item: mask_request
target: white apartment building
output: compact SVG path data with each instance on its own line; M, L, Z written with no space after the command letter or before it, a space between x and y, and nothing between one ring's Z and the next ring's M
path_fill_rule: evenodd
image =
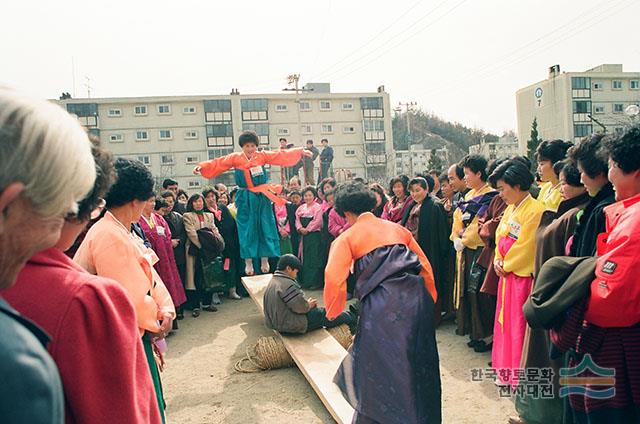
M101 144L116 156L137 159L146 164L160 183L166 178L175 178L185 190L197 191L216 181L235 186L232 170L210 181L192 174L194 166L199 162L241 150L236 140L243 130L254 130L260 137L260 149L278 149L281 136L297 146L304 146L307 140L313 140L316 147L321 150L320 140L326 138L334 150L333 169L368 179L384 179L393 173L393 162L387 159L394 157L389 96L381 86L375 93L330 93L329 84L308 84L303 91L273 94L239 94L236 89L229 95L65 99L57 101L80 120L89 131L100 137ZM280 182L280 167L271 167L271 182ZM315 176L320 163L317 158Z
M516 94L518 125L518 136L520 151L523 155L526 151L526 144L529 139L533 120L537 118L539 138L543 140L558 139L574 141L595 132L606 131L610 133L619 132L630 122L624 111L630 104L640 104L640 72L624 72L622 64L604 64L583 72L571 72L561 73L559 65L551 66L547 79L518 90Z
M499 142L487 142L483 139L480 144L469 146L469 154L478 154L482 155L489 160L504 159L519 155L519 143L512 137L504 136L499 139Z
M423 145L419 144L414 144L409 146L409 150L398 150L395 152L396 164L395 162L397 176L403 174L412 177L420 173L426 173L430 170L429 161L430 161L433 149L425 149ZM436 153L440 158L444 166L449 165L449 153L447 147L435 149Z

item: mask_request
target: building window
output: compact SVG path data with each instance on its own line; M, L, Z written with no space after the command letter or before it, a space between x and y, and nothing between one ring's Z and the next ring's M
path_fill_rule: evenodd
M196 180L190 180L192 181L188 181L188 188L191 189L200 189L201 187L201 182Z
M343 133L346 134L354 134L356 131L355 126L344 126L343 129Z
M220 100L205 100L204 102L205 120L208 122L228 122L232 120L231 107L231 100Z
M120 117L122 116L122 112L121 109L117 108L109 108L108 111L108 116L111 117Z
M288 128L278 128L277 131L277 135L280 136L287 136L291 133L290 132Z
M363 116L365 118L380 118L384 116L383 107L383 97L364 97L360 99Z
M593 89L596 90L602 90L604 88L604 84L600 82L593 84Z
M624 111L624 106L623 104L615 103L613 106L613 112L616 113L623 113Z
M333 132L333 125L331 124L322 124L321 127L321 133L324 134L332 134Z
M630 89L632 90L636 90L640 89L640 80L630 80Z
M195 130L188 130L186 131L185 132L185 139L197 139L198 137L198 132Z
M269 145L269 125L266 123L243 123L243 130L250 130L256 132L259 138L260 145Z
M287 112L288 110L288 105L284 104L277 104L276 107L276 112Z
M618 80L614 80L613 82L612 80L612 89L615 90L622 90L623 86L623 85L622 81Z
M137 160L147 166L150 166L150 156L146 155L142 155L137 157Z
M353 103L342 103L341 109L344 111L350 111L354 110L354 106Z
M79 117L83 117L96 116L98 115L98 109L97 104L93 103L70 103L66 105L66 107L68 112L75 115Z
M162 140L171 140L172 138L172 131L170 130L160 130L159 133L159 139Z
M241 99L242 115L242 121L253 121L268 120L268 101L265 99Z
M186 159L186 164L195 164L199 163L199 156L195 155L196 156L187 156Z
M158 114L163 115L167 115L171 113L170 106L171 105L166 104L164 105L159 105L157 106L157 110Z
M574 127L574 137L585 137L591 134L592 132L592 125L590 124L575 124Z
M305 135L308 135L313 133L311 125L302 125L301 128L301 133Z
M109 138L110 142L123 142L123 135L121 134L111 134Z
M207 137L207 142L209 147L228 146L233 146L233 129L231 123L224 124L214 124L206 125Z
M307 112L312 110L311 105L311 103L307 101L300 101L299 106L299 110L302 112Z
M573 101L573 113L591 113L591 102L589 101Z
M364 125L365 141L385 141L384 122L383 120L364 119Z
M320 110L323 111L330 111L331 109L331 102L329 101L320 100Z
M136 141L148 141L149 139L148 131L144 130L139 130L137 131L136 132Z
M589 89L590 87L590 78L588 77L572 77L572 89L576 90L583 89Z
M183 114L195 114L196 112L196 107L194 106L186 106L184 107L183 108Z
M161 164L164 165L171 165L174 163L174 159L172 155L162 155L161 158Z
M138 105L134 107L134 115L137 116L143 116L147 115L147 106L145 105Z
M605 113L605 106L603 105L599 105L594 107L594 113L598 114L602 114Z
M355 149L345 149L344 153L346 157L347 156L355 156L356 152L355 153Z

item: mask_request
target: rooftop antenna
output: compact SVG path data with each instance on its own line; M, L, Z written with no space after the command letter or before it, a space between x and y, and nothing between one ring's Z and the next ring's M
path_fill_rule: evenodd
M91 91L93 87L91 85L91 80L89 76L85 76L85 80L86 80L85 84L84 84L87 89L87 98L91 98Z

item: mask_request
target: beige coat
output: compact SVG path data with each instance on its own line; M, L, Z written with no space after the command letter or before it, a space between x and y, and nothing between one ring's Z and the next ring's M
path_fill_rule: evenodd
M200 243L197 234L197 230L203 228L210 228L215 232L219 231L215 225L215 219L213 214L208 212L204 212L204 222L201 224L196 213L192 212L188 212L183 215L184 226L187 237L187 241L185 245L186 253L186 277L185 288L188 290L195 290L195 257L190 255L189 254L189 246L192 244L200 248Z

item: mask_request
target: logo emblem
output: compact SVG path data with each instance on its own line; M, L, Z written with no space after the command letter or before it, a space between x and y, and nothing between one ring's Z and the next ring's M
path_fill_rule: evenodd
M590 354L586 354L578 365L572 368L560 368L560 397L565 397L571 395L582 395L590 398L599 399L608 399L614 397L616 392L615 385L615 368L600 368L593 360ZM579 376L587 370L589 375Z
M604 273L611 275L614 273L616 268L617 268L617 264L615 262L611 261L606 261L603 266L601 271Z
M536 87L535 94L534 92L536 98L540 99L542 97L543 93L543 92L542 88L538 87L537 89Z

